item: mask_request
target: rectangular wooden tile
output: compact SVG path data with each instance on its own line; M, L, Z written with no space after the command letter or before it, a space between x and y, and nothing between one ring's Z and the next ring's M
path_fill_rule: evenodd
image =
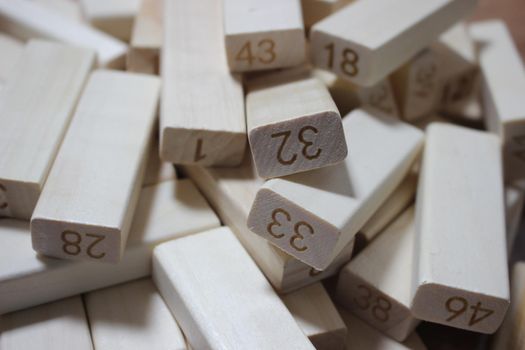
M53 11L65 17L80 23L85 23L81 7L79 2L75 1L67 0L30 0L39 4L40 4L48 9Z
M183 0L165 1L164 16L164 41L162 53L162 74L163 84L161 104L161 142L160 155L163 160L178 164L197 164L207 166L237 166L242 161L246 146L246 129L243 92L240 76L231 75L227 66L223 43L222 28L221 2L213 0L189 1Z
M291 315L258 268L228 227L222 227L188 237L165 243L155 248L153 259L153 278L161 294L193 347L200 349L277 349L314 349L313 345L303 333Z
M393 2L388 0L378 0L376 1L358 1L329 16L313 26L310 34L312 60L315 66L332 71L338 75L359 85L370 86L375 84L399 67L428 45L452 25L473 10L478 1L474 0L435 0L421 1L405 0ZM396 21L387 19L393 14L399 15Z
M18 310L58 299L144 277L151 274L151 252L153 247L159 243L219 226L219 220L190 180L167 181L143 189L135 214L124 258L116 265L101 264L93 261L70 261L48 258L38 255L31 249L31 240L28 222L6 219L0 220L0 236L2 240L0 247L0 314Z
M94 346L98 350L108 350L119 349L138 350L142 349L161 350L169 349L178 350L186 350L186 342L180 329L151 279L147 278L92 292L84 295L84 300Z
M248 228L294 257L319 270L325 269L352 239L359 230L402 181L419 154L423 145L423 133L415 127L391 118L374 116L363 110L358 109L343 118L343 125L350 155L343 162L332 167L318 169L305 173L292 175L287 177L268 180L258 192L248 217Z
M0 51L3 53L0 56L0 86L4 87L15 66L22 56L21 56L24 51L24 44L15 38L9 35L4 33L0 33Z
M141 4L141 0L79 0L86 20L94 27L126 42L130 40L134 20Z
M77 102L95 62L95 56L93 51L40 40L35 40L28 43L9 72L8 80L2 92L0 107L0 148L4 150L0 159L0 216L20 218L28 220L32 214L73 115Z
M447 124L434 123L427 130L427 136L417 196L416 225L417 238L415 251L412 310L415 317L432 322L483 333L492 333L500 326L509 303L506 249L503 182L501 171L501 148L499 139L492 134Z

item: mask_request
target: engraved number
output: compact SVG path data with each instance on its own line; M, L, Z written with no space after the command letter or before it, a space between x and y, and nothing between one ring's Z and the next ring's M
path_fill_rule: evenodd
M422 67L415 72L416 76L415 80L417 87L415 93L417 97L423 98L427 98L429 94L434 88L434 80L436 73L436 69L437 71L436 65L433 63L426 67Z
M319 148L314 151L310 149L314 143L310 141L305 139L305 134L309 131L315 134L318 134L318 129L312 126L308 125L301 128L298 134L298 139L304 146L302 149L302 153L305 158L309 160L317 159L323 150ZM271 138L275 138L282 137L282 141L278 149L277 158L278 162L284 165L290 165L294 163L297 159L297 154L294 153L288 160L283 157L283 152L286 145L291 134L291 131L283 131L277 133L271 134Z
M78 255L82 250L80 246L82 240L82 236L77 232L67 230L61 233L61 238L64 243L62 246L62 250L69 255ZM87 255L95 259L100 259L107 255L103 252L97 254L93 252L94 247L100 242L106 238L102 235L92 234L86 234L85 237L95 238L95 240L88 245L87 251Z
M385 322L389 320L389 311L391 310L392 306L391 302L385 298L379 295L375 297L375 303L372 303L373 295L372 290L368 287L364 285L358 285L358 289L364 292L362 295L353 299L356 304L360 309L365 310L371 309L372 316L376 319L381 322Z
M286 217L287 221L291 221L291 219L290 214L283 209L279 208L276 208L272 213L272 222L268 224L267 229L267 230L270 234L271 235L276 238L281 238L286 235L282 233L278 234L273 231L273 227L276 226L282 226L280 222L277 219L277 215L280 213L284 215Z
M464 313L469 309L468 301L464 298L460 297L452 297L447 300L445 305L447 309L452 315L445 320L448 322L450 322ZM490 316L494 313L494 311L486 308L483 308L481 302L479 302L474 306L470 306L473 311L468 324L470 327Z
M298 245L298 243L304 239L304 235L300 232L303 226L307 232L312 235L315 233L313 227L308 223L304 221L298 221L294 226L293 235L291 236L289 241L291 246L296 250L301 252L305 251L309 248L304 245ZM267 232L274 237L280 239L286 235L283 233L276 233L273 228L277 226L279 227L283 225L278 221L278 214L282 214L286 219L286 221L291 222L292 220L291 215L285 210L281 208L278 208L273 211L271 216L272 220L267 226Z
M319 147L316 152L312 154L307 151L313 144L314 143L306 140L305 141L304 135L306 131L310 131L314 133L314 134L318 134L318 130L315 127L311 126L305 126L300 130L298 138L299 138L300 142L304 144L302 151L303 156L308 159L311 160L315 159L319 157L322 150Z
M257 57L253 55L252 49L252 45L250 41L246 42L241 48L241 49L237 54L235 58L238 61L247 61L250 67L256 59L261 63L265 64L269 64L273 62L276 58L275 47L275 42L271 39L262 39L257 43L257 47L262 50L262 54L258 55Z
M0 195L0 210L7 208L8 206L7 200L4 195ZM4 193L5 194L7 191L5 187L1 184L0 185L0 193Z
M298 240L302 241L305 237L299 232L301 227L305 227L308 232L313 235L314 231L311 225L304 221L301 221L296 223L294 227L294 231L295 235L293 235L290 239L290 245L295 249L298 251L303 251L307 250L307 246L299 246L294 242Z
M357 65L359 58L358 54L353 50L349 48L345 48L342 53L342 59L340 63L340 68L343 73L347 75L352 77L356 76L359 72ZM335 47L334 43L330 43L324 47L328 50L328 67L333 70L334 64L334 56Z
M392 113L392 108L388 106L385 105L385 102L388 102L388 91L387 87L383 83L378 91L376 88L371 94L369 100L370 105L371 105L386 113Z
M280 145L278 150L277 159L281 164L285 165L289 165L293 164L296 160L297 159L297 155L295 154L290 158L288 160L284 159L282 153L286 143L289 138L291 134L291 131L282 131L284 132L275 133L271 135L271 138L283 137L283 139Z
M443 95L442 99L442 103L445 104L455 103L462 100L471 95L472 91L474 87L475 77L475 72L471 72L468 74L463 75L456 80L451 81L445 86Z

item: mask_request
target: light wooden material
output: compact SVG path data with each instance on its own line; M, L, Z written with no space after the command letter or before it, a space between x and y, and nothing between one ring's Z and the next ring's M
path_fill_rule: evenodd
M85 350L93 350L89 329L81 296L74 297L5 315L0 317L0 349L5 350L68 350L72 349Z
M246 145L246 129L243 92L240 77L230 75L227 67L222 38L221 2L213 0L188 1L184 0L165 1L164 14L164 44L162 52L162 71L163 87L161 103L161 142L160 151L161 159L178 164L190 164L226 166L236 166L242 161Z
M31 248L31 239L27 222L5 219L0 221L0 235L2 242L0 246L0 314L13 311L89 291L151 275L151 249L159 243L219 226L219 220L189 179L165 182L143 189L136 211L126 250L126 254L120 263L115 265L103 264L91 261L80 261L74 262L43 257L36 254Z
M427 116L435 111L442 91L440 77L442 70L440 63L440 56L432 48L427 48L412 58L392 74L392 80L397 99L400 105L402 118L408 121L412 121L420 119Z
M180 329L163 300L152 281L148 278L123 284L109 288L88 293L84 297L88 317L94 346L98 350L111 350L118 349L139 350L143 349L160 350L170 349L177 350L186 350L186 342Z
M339 10L346 5L354 1L355 0L301 0L301 4L304 24L305 28L308 29L314 24L333 13Z
M134 22L130 43L130 48L127 57L126 65L128 71L152 74L159 74L160 54L163 39L162 16L163 3L162 0L142 0L142 2Z
M24 50L24 45L19 41L15 38L9 35L0 32L0 52L2 53L0 56L0 86L4 87L16 64L20 59Z
M176 170L173 164L166 162L161 161L158 153L159 145L157 134L153 137L153 141L149 148L148 160L147 163L143 181L143 187L148 186L154 185L166 181L173 180L177 178ZM157 124L155 129L159 128Z
M499 139L491 134L451 125L435 123L427 129L427 138L418 190L416 220L417 241L415 250L412 311L417 318L458 328L491 334L498 328L502 321L509 303L509 298L505 236L505 225L500 147Z
M84 20L81 7L78 1L74 0L29 0L40 4L57 13L72 20L82 23Z
M359 230L402 181L421 150L423 142L423 133L414 127L394 119L373 116L362 110L354 110L342 120L350 154L343 163L330 167L315 170L282 178L268 180L257 194L248 218L248 227L255 233L268 240L281 249L307 264L319 270L325 269L351 240Z
M151 141L161 82L156 77L111 71L96 71L91 76L80 100L71 124L51 170L31 220L32 244L36 251L45 255L67 259L118 262L122 257L144 175L147 158L147 149Z
M354 314L375 328L383 332L398 341L403 341L413 332L419 321L413 317L410 309L411 305L411 289L414 241L416 237L414 227L414 208L410 207L385 229L383 233L342 269L337 286L337 300Z
M341 120L337 107L323 83L306 72L280 72L272 75L262 77L250 82L246 103L248 137L255 166L260 177L268 178L288 175L335 164L344 160L347 154L347 147Z
M329 16L313 26L310 34L312 61L318 67L330 70L342 77L360 85L369 86L376 84L429 44L452 25L471 11L476 6L477 0L433 0L423 1L403 0L393 2L389 0L377 0L373 1L358 1ZM397 20L387 20L391 16L396 16Z
M518 233L519 226L521 222L524 204L525 196L525 191L518 186L507 185L505 188L506 229L507 253L510 258L514 242Z
M41 4L25 0L0 0L0 29L22 40L28 40L34 38L48 39L75 46L79 46L95 50L97 54L98 65L102 67L113 68L123 68L127 46L122 42L112 37L89 26L66 17L55 11Z
M345 344L347 329L332 301L321 283L315 283L315 284L286 295L281 298L303 332L310 340L317 350L340 350L345 348Z
M79 0L84 14L88 22L93 26L111 35L124 41L129 41L130 39L134 20L141 4L141 0Z
M160 292L190 343L198 349L315 349L307 337L303 334L290 313L229 228L222 227L188 237L165 243L155 248L153 259L153 278Z
M266 69L282 68L296 66L306 62L306 42L303 23L300 0L223 0L224 30L224 40L228 63L231 71L236 72L243 72Z
M506 178L511 179L525 177L525 69L523 63L508 31L503 22L499 21L488 21L470 25L470 33L475 40L480 43L479 62L483 78L482 90L485 107L485 121L488 129L500 136L504 146Z
M29 219L33 211L73 114L76 104L95 61L95 56L92 51L39 40L30 42L19 56L15 65L9 75L8 81L2 93L2 103L0 103L0 149L4 150L0 159L0 216Z
M344 249L329 267L323 271L318 271L305 264L276 248L266 240L250 232L246 224L250 206L253 202L257 192L264 182L256 173L250 155L246 155L245 159L239 168L206 168L198 166L183 166L184 171L196 184L210 202L222 221L231 228L254 260L276 290L281 293L289 292L323 279L337 273L340 267L350 260L353 249L353 241Z

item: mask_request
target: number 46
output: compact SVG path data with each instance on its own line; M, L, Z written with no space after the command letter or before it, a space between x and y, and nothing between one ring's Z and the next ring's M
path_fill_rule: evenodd
M468 311L469 305L466 299L461 297L451 297L446 301L446 305L447 311L453 314L445 321L449 322L460 316L460 315ZM468 324L470 327L478 323L492 315L495 311L481 307L481 302L479 302L475 305L470 307L473 311Z

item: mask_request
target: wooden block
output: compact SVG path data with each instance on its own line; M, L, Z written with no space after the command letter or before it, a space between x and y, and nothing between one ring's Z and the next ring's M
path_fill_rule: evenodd
M498 138L491 134L451 125L436 123L427 128L427 138L418 189L416 219L417 242L415 250L412 311L417 318L458 328L484 333L493 333L501 323L509 303L509 298L505 236L505 224L501 166L500 143Z
M345 248L329 267L323 271L318 271L305 264L276 248L266 240L250 232L246 224L250 206L253 202L257 192L265 181L256 175L256 171L252 163L250 155L247 155L239 168L206 168L199 166L184 166L183 170L194 182L210 202L224 224L229 226L276 290L281 293L286 293L308 285L337 273L340 267L351 259L353 248L353 241Z
M154 185L166 181L175 180L177 176L176 170L173 164L161 161L159 155L158 151L159 147L158 135L156 133L153 139L154 139L152 143L149 148L149 152L148 159L145 171L143 183L143 187ZM158 130L158 124L155 128L155 130Z
M160 54L160 50L162 46L163 37L162 18L162 0L142 0L142 2L134 22L130 43L130 48L127 57L127 70L135 72L153 74L159 74Z
M315 349L303 333L285 306L229 228L223 227L166 243L154 248L153 265L153 275L154 281L167 304L190 343L197 349Z
M308 29L314 24L318 22L333 13L339 10L346 5L354 1L355 0L301 0L301 4L302 10L303 20L305 28Z
M303 24L300 0L224 0L223 4L224 38L228 64L231 71L236 72L242 72L298 66L306 61L306 41Z
M468 14L476 6L477 0L439 0L421 1L405 0L393 2L388 0L358 1L349 5L314 25L310 34L312 60L315 66L332 71L338 75L359 85L370 86L377 83L420 51L461 18ZM386 20L394 14L398 17L396 21Z
M166 349L181 350L186 350L186 342L180 329L151 279L147 278L88 293L84 297L88 317L94 346L97 350L114 349L143 349L162 350Z
M246 106L248 137L255 165L259 176L266 178L283 176L331 165L343 161L347 154L347 147L340 114L328 90L321 81L306 72L280 72L269 76L265 76L249 83L249 91L246 98Z
M404 341L413 331L420 321L413 317L410 309L411 305L411 290L413 253L415 237L414 222L414 208L410 207L397 218L383 233L342 269L337 286L337 300L350 311L373 327L383 332L397 341Z
M161 159L178 164L197 164L207 166L237 166L242 161L246 145L246 128L242 85L239 76L232 76L228 70L223 46L221 12L221 3L214 0L189 1L183 0L165 2L164 15L164 44L162 52L162 70L163 87L161 103Z
M331 350L344 349L347 331L347 329L337 310L326 291L321 283L316 283L309 286L289 294L283 296L282 299L303 332L310 340L317 350Z
M11 74L16 64L20 59L24 50L24 45L19 41L15 38L9 35L0 32L0 52L2 52L2 55L0 55L0 86L4 87L7 82L8 78Z
M435 111L441 94L440 74L442 74L439 56L432 48L427 48L412 58L406 63L395 71L391 77L396 95L400 105L402 118L408 121L418 120L427 116Z
M4 150L0 159L0 216L29 219L34 209L58 150L70 122L79 97L95 61L95 56L92 51L39 40L30 42L23 50L9 74L8 82L2 92L2 103L0 103L0 149Z
M488 21L476 23L470 26L470 34L480 44L479 63L483 78L482 92L485 111L485 121L488 129L500 136L504 146L506 178L511 179L525 177L525 69L519 54L504 23L500 21Z
M0 236L2 240L0 247L0 314L18 310L51 301L151 275L151 252L153 247L159 243L219 226L219 220L190 180L179 180L166 182L142 189L139 203L136 209L125 256L119 264L114 265L102 264L92 261L69 261L43 257L38 255L30 248L31 244L29 226L26 222L7 219L0 220Z
M139 10L141 4L141 0L80 0L83 12L88 22L93 26L117 38L126 42L130 40L134 20Z
M282 178L268 180L258 192L248 217L248 228L294 257L319 270L325 269L351 240L359 230L402 181L420 152L423 144L423 133L414 127L394 119L374 116L363 110L354 110L342 120L350 154L344 162L332 167L323 168Z
M426 349L425 345L416 333L414 333L403 343L399 343L376 330L346 311L340 309L339 311L348 328L346 347L347 350L359 350L363 349L384 350L422 350Z
M72 20L82 23L84 22L82 11L79 2L70 0L31 0L34 2L46 7L50 10L54 11L59 14Z
M147 149L151 141L160 90L160 81L156 77L112 71L96 71L91 76L80 100L73 119L49 175L31 220L31 226L33 249L42 254L66 259L99 261L116 263L121 260L143 179L147 157Z
M323 82L328 89L341 115L345 115L354 109L358 108L361 104L360 96L358 94L358 88L353 84L346 80L339 78L333 73L325 70L317 69L313 69L312 72L314 76Z
M78 22L62 15L56 11L48 8L42 4L25 0L0 0L0 29L22 40L29 40L33 38L38 38L56 41L75 46L79 46L95 50L97 54L98 66L117 69L124 66L125 56L127 49L127 45L116 39L87 25Z
M523 189L518 186L507 185L505 189L506 229L507 253L510 258L510 256L512 251L513 245L517 235L522 216L525 197L525 193Z
M77 296L32 308L4 315L0 319L0 349L5 350L16 350L20 349L31 350L68 350L72 349L87 350L93 350L89 329L89 325L86 318L81 296Z

